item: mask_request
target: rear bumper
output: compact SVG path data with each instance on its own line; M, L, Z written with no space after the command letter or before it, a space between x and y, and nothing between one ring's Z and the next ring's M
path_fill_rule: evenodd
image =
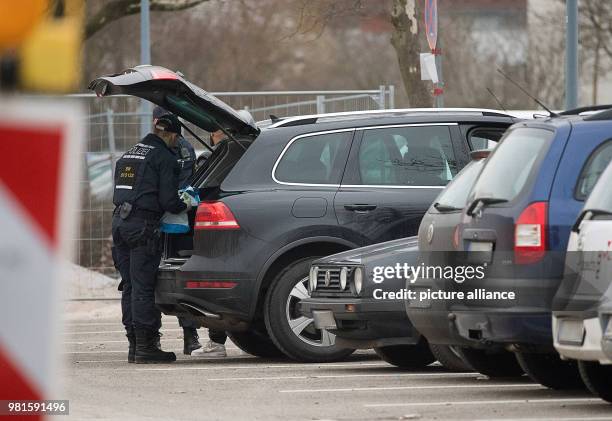
M416 344L420 337L407 318L402 301L378 300L371 298L358 298L341 297L337 298L311 298L303 300L300 304L300 312L307 317L313 317L313 311L331 311L336 322L337 329L328 329L337 336L337 341L344 346L355 348L370 348L374 347L404 344ZM354 309L350 312L348 308Z
M214 280L228 281L228 279L214 279L199 271L190 271L188 263L180 266L163 265L159 267L155 294L156 304L164 314L193 319L207 327L222 330L235 331L246 330L250 324L249 313L254 280L234 278L231 280L237 284L232 288L208 288L186 289L187 281L199 280L216 281Z
M553 329L554 345L556 349L563 358L590 361L597 361L601 364L612 364L612 360L603 352L602 343L603 332L599 317L583 319L553 316ZM582 324L583 332L583 337L581 343L571 344L566 342L560 341L559 334L559 329L560 323L568 320L573 320Z
M467 296L468 292L483 288L489 291L513 291L517 298L513 301L506 301L479 299L473 300L466 299L460 300L406 301L406 311L410 320L416 329L428 339L430 343L474 347L483 347L496 344L503 346L515 345L524 348L530 347L552 349L553 343L552 336L551 303L560 282L559 279L485 279L481 281L466 283L459 286L434 280L417 280L418 290L426 289L439 290L463 290Z

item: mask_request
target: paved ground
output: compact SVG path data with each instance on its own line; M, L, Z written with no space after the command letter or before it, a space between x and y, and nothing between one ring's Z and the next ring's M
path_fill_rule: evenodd
M474 373L448 373L436 364L416 372L403 372L379 360L370 352L359 353L344 363L316 364L300 364L288 361L268 361L248 356L229 343L228 359L200 359L179 355L182 348L181 330L173 318L164 318L162 347L176 352L180 360L170 365L136 365L125 362L127 345L118 317L94 319L71 318L64 336L66 363L63 369L65 397L70 400L71 419L127 419L233 420L378 420L433 419L504 420L516 419L597 420L612 419L612 407L584 392L555 392L531 383L526 378L509 381L494 381Z

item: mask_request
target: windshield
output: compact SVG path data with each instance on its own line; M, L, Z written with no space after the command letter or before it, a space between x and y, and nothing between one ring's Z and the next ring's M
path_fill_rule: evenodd
M537 159L545 152L553 137L555 132L544 129L519 127L509 131L488 159L474 187L472 196L474 200L482 198L494 198L503 201L511 201L521 193L534 169Z
M462 209L466 204L469 193L478 175L482 169L485 161L483 158L479 160L470 162L442 192L436 200L437 208Z
M612 164L609 164L606 169L600 177L584 206L584 210L593 210L608 211L612 212L612 189L609 187L612 183Z

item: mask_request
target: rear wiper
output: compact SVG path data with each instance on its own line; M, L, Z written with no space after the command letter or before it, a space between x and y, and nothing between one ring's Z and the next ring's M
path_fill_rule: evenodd
M437 203L434 203L433 207L440 212L448 212L455 211L463 209L461 208L450 205L441 204L440 202L435 202Z
M467 215L471 216L483 209L485 206L494 204L505 203L509 201L506 199L490 197L483 197L474 200L470 205L466 211Z

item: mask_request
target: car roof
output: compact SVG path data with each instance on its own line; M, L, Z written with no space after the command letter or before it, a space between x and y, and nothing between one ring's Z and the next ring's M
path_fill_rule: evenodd
M558 127L566 125L570 125L575 128L586 126L590 126L593 124L599 123L612 126L612 108L603 108L587 110L587 106L583 108L574 110L576 113L565 112L554 116L548 116L528 121L523 121L521 125L529 127Z
M437 116L454 117L495 117L518 118L519 116L509 113L497 110L476 108L410 108L406 109L391 109L341 112L337 113L328 113L286 117L280 118L275 117L271 119L258 122L259 127L268 129L321 123L350 121L388 117L433 117Z

